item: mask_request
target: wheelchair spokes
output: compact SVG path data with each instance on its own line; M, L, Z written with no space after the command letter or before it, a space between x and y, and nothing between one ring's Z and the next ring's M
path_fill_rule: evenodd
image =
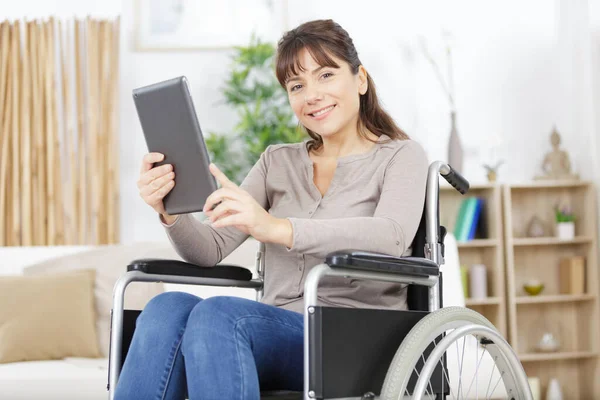
M488 348L491 344L481 344L481 338L474 335L465 335L461 339L454 341L446 351L446 362L441 358L431 362L436 362L440 371L435 378L429 378L422 398L435 398L438 393L447 393L449 399L506 399L509 389L505 387L501 372L498 368ZM421 376L424 366L429 359L422 353L418 364L413 369L411 381L416 383ZM409 386L405 389L403 398L413 398L415 384ZM434 338L432 347L438 346L439 338ZM434 379L438 380L436 386L432 383Z
M441 398L443 393L454 399L523 399L528 400L532 398L525 373L514 352L490 322L480 314L462 307L447 307L431 313L416 324L404 340L396 353L386 376L381 395L382 400Z

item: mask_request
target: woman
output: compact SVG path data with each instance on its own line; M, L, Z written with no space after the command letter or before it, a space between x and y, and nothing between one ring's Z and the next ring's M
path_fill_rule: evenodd
M211 267L218 263L251 235L266 246L264 298L259 302L233 297L215 297L204 300L186 293L165 293L151 300L140 316L130 350L122 371L116 393L117 399L134 398L182 399L187 388L191 399L259 399L260 390L303 390L303 287L308 271L323 261L328 253L342 249L358 249L401 256L408 253L423 210L428 162L422 147L408 138L380 106L372 80L358 58L357 52L347 32L330 19L307 22L286 33L278 44L276 70L278 80L286 90L295 115L311 137L307 142L269 146L240 186L235 185L215 165L210 170L222 186L206 200L204 211L209 218L204 224L189 215L170 216L166 213L161 199L173 188L175 175L170 164L152 168L152 164L162 160L162 155L153 153L145 155L138 185L142 198L157 211L175 249L186 261ZM323 305L371 308L406 308L406 289L404 285L329 277L323 280L319 288L319 298Z

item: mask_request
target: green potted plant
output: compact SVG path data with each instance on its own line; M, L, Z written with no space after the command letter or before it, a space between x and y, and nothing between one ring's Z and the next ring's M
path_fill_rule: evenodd
M574 238L575 234L575 216L570 206L565 205L555 207L556 233L558 238L565 240L570 240Z
M230 134L209 133L206 138L207 147L213 162L236 184L240 184L250 169L258 160L262 152L271 144L300 142L307 136L304 130L299 127L288 103L287 94L277 81L274 70L275 54L276 50L273 44L263 42L254 36L247 47L235 47L230 74L222 90L226 103L237 111L239 121Z

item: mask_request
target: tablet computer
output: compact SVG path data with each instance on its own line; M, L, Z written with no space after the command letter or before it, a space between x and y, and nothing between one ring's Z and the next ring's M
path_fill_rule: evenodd
M153 165L172 164L175 175L175 185L163 200L166 212L171 215L181 214L201 211L208 196L217 189L216 180L209 170L210 159L193 103L187 80L184 76L133 89L133 98L149 152L158 152L164 154L164 160Z

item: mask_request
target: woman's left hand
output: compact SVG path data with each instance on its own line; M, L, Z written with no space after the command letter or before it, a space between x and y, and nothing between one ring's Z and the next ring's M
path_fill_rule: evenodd
M292 225L287 219L280 219L271 215L246 191L240 188L234 183L215 165L210 163L210 171L222 187L215 191L207 198L203 211L210 219L214 227L218 228L232 226L243 232L252 236L260 242L270 242L284 244L291 248L292 234ZM211 211L215 204L217 206Z

